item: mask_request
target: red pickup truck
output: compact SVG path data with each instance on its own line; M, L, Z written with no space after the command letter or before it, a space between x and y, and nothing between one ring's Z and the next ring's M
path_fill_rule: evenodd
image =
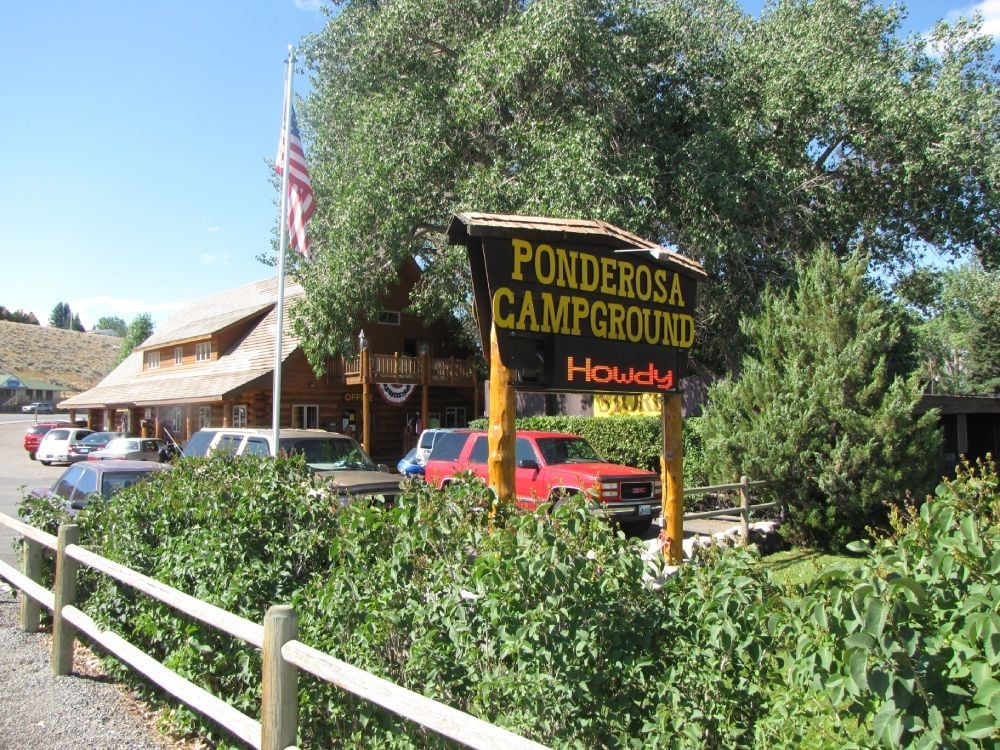
M532 510L546 502L554 502L568 494L586 494L594 507L634 532L644 531L661 511L662 494L660 477L653 472L606 462L584 438L570 434L535 431L517 431L515 442L515 489L517 507ZM435 487L444 487L464 472L470 472L488 482L488 441L485 431L457 430L440 435L425 466L424 479Z

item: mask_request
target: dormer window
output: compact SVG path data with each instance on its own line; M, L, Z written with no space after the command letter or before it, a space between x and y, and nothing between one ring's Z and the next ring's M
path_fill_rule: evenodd
M212 347L211 342L201 342L196 344L196 348L195 350L197 363L211 360L212 356Z
M157 369L160 365L160 351L148 351L144 353L144 364L146 369Z
M175 346L174 349L174 365L182 365L183 363L184 351L183 346Z
M401 315L400 311L384 310L378 313L376 322L380 324L399 326L401 322Z

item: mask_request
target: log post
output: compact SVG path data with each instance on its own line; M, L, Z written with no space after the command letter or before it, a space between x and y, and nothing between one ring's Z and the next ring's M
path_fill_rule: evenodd
M488 461L489 486L495 490L497 501L513 501L515 492L515 422L516 402L512 384L511 370L501 362L495 322L491 327L490 342L490 405L488 439L489 456ZM496 511L495 505L491 510L491 517Z
M283 659L281 652L282 646L297 637L297 614L292 606L276 605L269 608L265 616L262 658L261 750L282 750L296 745L297 737L297 668Z
M23 541L22 554L22 573L33 582L41 583L42 578L43 546L34 540L25 537ZM22 591L20 605L20 626L23 632L38 632L40 628L40 604Z
M743 546L749 544L749 524L748 520L749 512L749 478L744 474L740 479L740 523Z
M670 564L679 564L682 559L683 517L684 508L683 489L683 455L681 406L681 393L667 393L662 396L661 409L662 415L663 451L662 463L663 473L662 484L663 496L661 534L663 555Z
M59 525L57 540L56 563L51 661L53 675L62 676L71 674L73 663L73 653L76 628L63 618L63 607L75 604L77 586L76 575L78 566L77 562L65 554L66 547L79 541L79 527L74 524Z

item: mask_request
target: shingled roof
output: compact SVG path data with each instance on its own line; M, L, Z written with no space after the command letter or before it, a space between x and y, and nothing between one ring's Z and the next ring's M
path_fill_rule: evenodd
M109 406L151 406L159 404L211 402L223 399L259 378L270 377L273 369L276 328L277 277L249 284L194 301L173 316L94 388L60 402L60 408L101 408ZM143 369L144 351L204 338L242 323L248 330L229 350L220 353L215 360L181 368ZM298 346L298 340L285 324L283 328L281 357L284 362ZM301 286L286 282L284 320L288 321L290 305L305 293Z

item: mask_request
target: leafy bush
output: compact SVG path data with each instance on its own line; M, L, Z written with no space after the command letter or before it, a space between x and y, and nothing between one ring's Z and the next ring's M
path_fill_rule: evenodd
M853 548L871 555L867 563L850 571L835 570L803 590L802 598L793 602L783 626L790 641L782 671L788 690L784 700L773 700L771 720L758 726L759 731L810 723L817 715L834 724L837 716L849 717L879 743L891 747L936 748L940 747L975 748L1000 744L1000 603L1000 485L992 467L965 467L961 468L956 479L938 486L935 497L918 508L894 514L892 535L873 544L857 543Z
M758 683L767 673L767 585L751 577L751 558L740 553L686 569L656 590L646 580L660 571L642 561L639 546L572 501L536 516L501 507L493 518L484 510L492 499L480 482L457 483L442 493L414 481L395 507L331 506L320 485L296 459L217 458L180 461L154 492L141 484L90 513L87 536L96 551L202 599L259 622L270 604L292 602L300 614L300 639L349 662L556 747L617 745L651 741L668 729L682 733L675 747L735 746L763 713ZM259 653L140 595L104 580L84 608L138 646L251 715L259 711ZM305 746L428 747L450 744L343 692L302 675L299 730Z

